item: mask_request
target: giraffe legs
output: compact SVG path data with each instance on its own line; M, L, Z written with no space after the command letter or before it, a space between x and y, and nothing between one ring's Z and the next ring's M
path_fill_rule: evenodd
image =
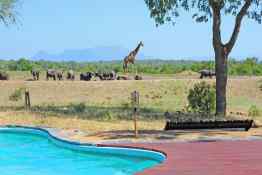
M136 76L138 73L137 67L133 62L133 69Z
M123 68L125 74L127 72L128 66L126 62L123 63Z
M123 70L125 74L129 72L130 72L131 69L131 73L134 74L135 72L136 76L138 72L137 68L134 63L131 63L130 67L129 65L128 67L128 63L124 62L123 65Z
M134 64L132 64L132 74L134 74L136 70L136 68Z

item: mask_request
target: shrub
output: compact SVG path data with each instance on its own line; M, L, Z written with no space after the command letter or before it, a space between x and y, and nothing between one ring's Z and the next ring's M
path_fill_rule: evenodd
M106 111L104 114L103 120L108 121L116 120L115 119L115 117L113 113L109 111Z
M261 111L258 109L256 105L252 105L249 109L248 111L248 115L251 117L255 117L260 116Z
M9 100L12 101L17 101L22 100L23 94L25 90L24 88L20 88L16 89L9 97Z
M122 108L125 109L129 109L130 107L130 103L125 102L121 104Z
M85 103L82 102L78 104L72 104L73 111L76 113L84 113L86 108L86 107Z
M215 111L215 88L209 84L208 84L205 82L201 82L196 84L195 84L193 88L189 90L188 101L189 102L188 109L190 112L199 113L209 114Z

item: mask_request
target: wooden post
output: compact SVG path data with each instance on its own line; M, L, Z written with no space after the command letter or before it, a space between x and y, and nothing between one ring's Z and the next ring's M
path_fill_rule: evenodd
M133 115L134 127L134 131L135 137L138 137L137 121L138 116L139 104L139 92L137 91L135 91L131 93L131 97L133 108Z
M26 109L30 109L31 105L30 99L30 95L29 90L26 90L25 93L25 105Z
M135 106L134 111L134 127L135 137L139 136L138 135L137 124L137 109Z

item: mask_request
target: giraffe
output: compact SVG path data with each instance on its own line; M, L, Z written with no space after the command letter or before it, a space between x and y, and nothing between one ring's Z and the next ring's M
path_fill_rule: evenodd
M135 49L128 54L129 55L125 57L124 60L123 66L124 72L127 72L128 65L129 63L134 64L136 56L137 55L139 50L140 50L140 48L144 46L143 42L141 41Z

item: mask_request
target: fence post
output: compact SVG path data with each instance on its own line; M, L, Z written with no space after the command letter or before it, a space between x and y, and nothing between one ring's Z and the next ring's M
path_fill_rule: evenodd
M133 108L133 115L134 127L134 131L135 137L139 137L138 136L137 121L139 108L139 92L137 91L135 91L131 93L131 100Z
M26 91L25 89L25 105L26 109L30 109L31 108L30 95L28 88Z

